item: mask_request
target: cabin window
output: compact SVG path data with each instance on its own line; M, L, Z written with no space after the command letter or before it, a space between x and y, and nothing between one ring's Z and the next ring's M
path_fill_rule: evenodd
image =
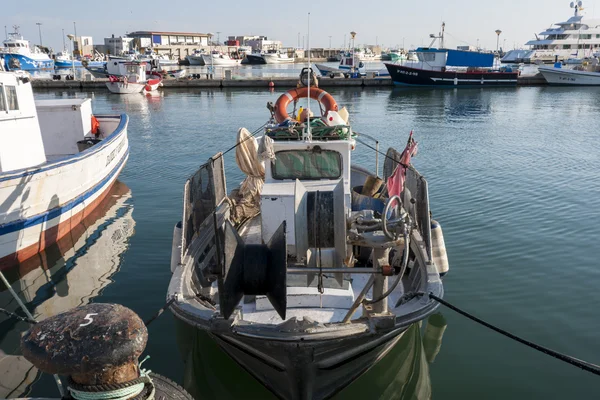
M0 111L7 111L6 101L5 100L3 88L3 85L0 84Z
M5 90L7 99L8 109L10 111L15 110L19 110L16 88L15 86L5 86Z
M289 179L311 180L322 179L337 179L341 176L342 170L342 159L340 153L332 150L322 150L318 145L309 150L289 150L276 152L276 159L272 163L272 172L273 178L278 180Z
M571 45L563 45L563 49L570 49L571 47Z
M430 62L435 61L435 53L431 52L432 53L417 53L417 54L419 61L426 62Z

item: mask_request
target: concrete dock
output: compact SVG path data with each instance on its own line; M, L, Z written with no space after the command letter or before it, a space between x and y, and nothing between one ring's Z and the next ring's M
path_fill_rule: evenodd
M269 88L272 81L272 87L277 88L286 88L295 87L299 78L262 78L206 79L173 79L163 80L163 89L176 88ZM33 79L32 83L33 89L68 89L77 90L106 89L105 84L109 79L81 80L39 80ZM389 77L371 78L334 78L324 77L319 79L319 86L323 88L338 87L392 87L393 83ZM533 76L524 76L518 78L518 86L540 86L548 84L540 74Z

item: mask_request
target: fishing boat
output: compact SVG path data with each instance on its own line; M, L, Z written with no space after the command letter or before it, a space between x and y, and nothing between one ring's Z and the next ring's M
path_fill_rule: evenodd
M358 56L351 52L344 52L340 57L339 64L337 68L321 64L315 64L315 66L322 76L332 76L342 75L346 77L355 76L366 76L366 67L364 62L360 61Z
M194 52L186 57L186 58L190 65L197 66L202 66L206 65L204 60L203 55L207 55L204 49L200 49L202 50L194 50Z
M183 78L186 76L186 72L185 68L180 70L174 70L168 71L164 70L160 72L165 78L169 78L178 79Z
M278 50L270 50L263 54L263 57L266 64L281 64L294 63L295 59L289 57L287 53L283 53Z
M241 64L242 59L238 58L233 58L228 54L223 53L215 50L208 54L203 54L202 57L204 61L205 65L214 66L236 66Z
M564 68L561 63L556 63L554 67L542 66L538 66L538 71L542 74L544 78L550 85L571 86L600 86L600 67L597 60L593 60L591 63L585 62L572 68Z
M54 61L55 68L80 68L84 66L81 61L74 59L70 52L64 50L56 54Z
M29 78L22 72L0 72L0 131L6 134L0 136L0 269L28 259L64 237L87 215L92 212L107 194L127 161L129 150L127 135L128 115L92 115L90 99L34 100Z
M445 24L443 24L439 35L430 34L433 39L429 47L422 47L409 51L408 60L401 64L384 63L395 85L430 86L452 87L516 86L519 71L514 71L509 67L493 70L494 54L480 52L448 49L444 48L444 34ZM440 38L441 48L430 47Z
M31 47L29 41L25 40L19 32L19 27L14 25L14 32L8 34L7 39L3 41L3 48L0 48L0 61L4 60L3 66L6 70L43 71L52 71L54 68L54 61L45 53L41 51L39 47L35 46Z
M109 81L105 83L107 87L112 93L123 94L129 94L154 91L162 85L162 75L155 71L147 71L147 62L119 60L110 60L107 64L107 70Z
M258 65L266 64L266 61L264 55L265 53L262 51L255 51L257 52L253 52L246 54L245 60L241 63L245 64Z
M429 316L439 306L427 294L443 295L442 275L447 272L448 266L440 225L431 219L427 182L410 163L417 145L411 133L404 151L388 150L381 178L376 151L374 170L351 163L358 143L368 144L368 136L355 132L349 122L346 108L339 109L334 97L314 85L311 72L304 70L298 86L282 94L274 104L269 103L270 117L258 138L242 127L237 134L236 161L246 178L239 187L227 194L223 153L217 153L185 182L183 219L174 229L171 265L172 276L167 295L172 313L183 324L205 334L234 360L281 399L323 399L331 397L373 366L388 352L411 325ZM319 101L323 114L312 118L310 109L288 114L287 107L306 97Z

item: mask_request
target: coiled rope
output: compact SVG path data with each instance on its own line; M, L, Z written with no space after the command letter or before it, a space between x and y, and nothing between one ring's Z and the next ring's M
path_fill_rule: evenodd
M428 294L421 292L414 295L427 295L432 299L469 319L478 323L507 337L545 354L582 369L584 370L600 376L600 366L576 358L556 351L541 345L532 342L493 325L455 306L443 299L431 293Z
M78 390L69 385L68 389L74 399L79 400L126 400L136 396L142 392L147 384L153 385L152 380L149 375L151 371L149 370L141 369L141 365L151 356L147 356L139 363L140 371L140 377L132 382L139 382L122 388L104 391L92 391Z

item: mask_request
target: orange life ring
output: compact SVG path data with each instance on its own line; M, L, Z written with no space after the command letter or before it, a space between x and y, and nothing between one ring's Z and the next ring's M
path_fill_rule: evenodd
M291 102L302 98L306 98L308 94L308 88L306 87L291 89L279 97L275 104L275 111L274 115L275 119L279 124L291 118L288 114L286 109ZM327 92L319 88L311 87L310 90L310 98L317 101L323 105L325 109L325 114L329 111L338 111L338 106L334 98Z

